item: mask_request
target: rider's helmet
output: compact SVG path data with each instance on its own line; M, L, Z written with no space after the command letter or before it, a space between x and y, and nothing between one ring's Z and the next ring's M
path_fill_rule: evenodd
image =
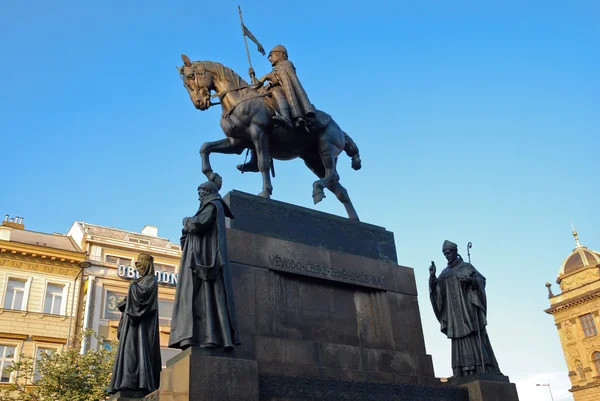
M288 54L286 48L282 45L277 45L273 47L269 54L270 55L272 54L270 53L278 52L283 54L283 59L287 60L288 58Z

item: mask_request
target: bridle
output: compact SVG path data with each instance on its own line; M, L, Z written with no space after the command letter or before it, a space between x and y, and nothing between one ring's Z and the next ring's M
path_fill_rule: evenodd
M212 102L209 100L209 107L222 104L227 94L246 89L254 89L258 86L255 84L248 84L230 88L223 91L210 95L210 99L218 98L220 102ZM208 91L208 86L205 84L201 84L201 80L206 80L206 68L203 62L199 62L196 68L189 67L194 75L194 82L198 88L206 88ZM238 105L244 102L255 98L268 96L265 94L257 93L253 96L244 97L236 103L231 106L228 111L223 111L222 118L228 119ZM183 74L183 69L180 72L184 85L187 89L191 89L187 83ZM221 75L217 69L217 74ZM225 80L223 71L223 80Z

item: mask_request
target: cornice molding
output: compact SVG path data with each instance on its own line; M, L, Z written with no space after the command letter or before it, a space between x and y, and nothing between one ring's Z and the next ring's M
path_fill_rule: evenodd
M543 311L551 315L563 310L571 308L575 306L583 304L591 300L595 299L600 298L600 290L596 290L589 292L573 298L568 300L562 301Z
M115 248L135 253L144 252L148 252L154 255L159 255L164 257L177 259L181 257L182 250L163 247L159 247L150 245L140 244L133 243L129 241L99 236L97 235L93 235L85 237L85 242L109 248Z
M45 257L49 257L57 259L63 259L73 263L77 263L85 259L85 254L81 251L68 251L49 247L10 241L0 240L0 252L5 253L13 253L29 255L35 255Z
M43 273L59 275L71 277L76 277L80 272L78 265L74 264L69 266L70 261L58 262L45 259L40 259L24 256L16 256L0 254L0 266L2 267L25 270Z

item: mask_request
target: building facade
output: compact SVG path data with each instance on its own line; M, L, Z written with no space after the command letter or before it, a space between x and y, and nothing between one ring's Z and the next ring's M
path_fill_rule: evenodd
M116 340L116 333L121 314L116 305L127 295L129 285L139 274L135 266L135 261L139 253L144 252L153 256L156 273L159 284L159 318L161 350L163 364L180 351L168 348L171 318L181 252L180 246L171 242L167 239L158 237L158 228L151 226L145 226L140 233L105 227L82 222L74 222L67 235L83 250L87 253L91 267L85 268L82 296L80 326L84 329L90 328L101 336ZM90 338L82 347L82 353L90 347L96 349L101 346L96 338Z
M79 265L85 258L85 254L69 237L59 234L49 234L26 230L23 224L23 218L9 219L8 214L0 227L0 390L16 378L4 371L14 361L18 361L21 355L39 359L43 352L61 352L72 340L77 333L77 326L82 278L82 269Z
M567 365L569 370L568 374L572 384L571 391L576 401L600 401L600 337L597 332L600 325L600 254L580 244L575 229L573 233L576 241L576 247L562 263L557 280L561 293L556 295L553 294L550 283L546 284L549 293L550 307L545 312L553 316L559 335Z

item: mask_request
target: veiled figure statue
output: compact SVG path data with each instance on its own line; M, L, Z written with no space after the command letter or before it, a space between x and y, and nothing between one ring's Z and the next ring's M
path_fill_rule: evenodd
M358 215L345 188L341 185L337 167L338 156L344 151L351 159L351 167L356 170L362 168L358 148L350 136L342 130L327 113L314 109L295 74L295 67L287 58L287 49L278 44L268 56L274 68L272 72L257 80L251 69L251 75L255 84L250 85L231 69L217 62L207 61L191 62L187 56L182 55L184 64L179 70L181 78L193 104L198 110L206 110L213 105L220 104L222 109L220 125L227 138L217 141L204 143L200 150L202 161L202 172L220 188L222 179L212 168L209 159L210 153L240 154L247 148L252 154L250 162L237 166L241 171L260 172L263 178L262 197L270 198L273 188L271 182L270 172L274 173L273 159L286 160L301 158L309 169L320 178L313 183L312 195L315 205L325 197L324 188L330 189L344 206L349 218L358 220ZM220 103L211 103L212 97L219 97ZM260 88L268 80L269 87Z
M199 346L209 348L222 348L229 350L240 344L233 291L227 249L225 217L234 218L228 206L222 199L215 184L207 181L198 187L200 206L195 216L184 218L181 241L182 253L172 317L169 344L171 348L185 349L191 346Z
M458 249L456 244L446 240L443 244L443 252L448 262L447 266L436 279L436 267L433 261L430 267L430 276L429 283L431 304L441 327L441 331L452 341L452 366L454 378L482 373L501 374L486 330L487 322L487 303L485 289L486 279L469 263L465 262L458 253Z
M140 275L129 287L127 298L118 305L122 313L117 333L119 342L108 393L113 394L119 391L126 391L142 393L150 393L158 389L160 385L161 360L159 330L158 299L158 283L154 273L153 257L145 253L140 253L135 263Z

